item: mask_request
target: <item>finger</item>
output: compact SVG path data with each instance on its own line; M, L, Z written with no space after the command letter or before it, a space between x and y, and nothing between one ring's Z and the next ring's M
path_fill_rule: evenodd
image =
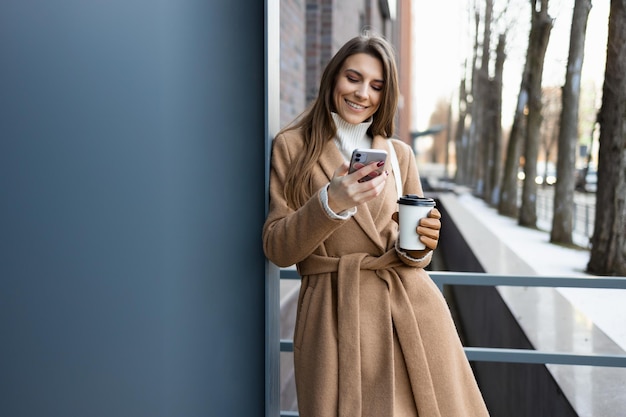
M439 230L435 229L427 228L419 226L418 226L416 230L417 234L421 236L423 236L427 238L438 240L440 236L440 234Z
M375 172L384 166L384 161L378 162L373 162L359 169L355 172L353 174L357 180L357 181L364 182L363 180L369 180L364 177L369 176L374 178L382 175L378 172Z
M441 229L441 223L439 219L431 218L423 218L419 221L418 225L423 227L428 228L439 230Z
M420 236L420 240L427 248L432 250L436 249L438 244L438 240L437 239L433 239L425 236Z
M440 219L441 218L441 214L438 209L434 208L429 211L428 216L430 218Z
M389 174L388 171L383 171L379 172L373 171L375 172L369 173L375 175L373 179L369 182L373 181L372 184L376 187L380 188L381 191L383 187Z
M366 202L376 197L382 193L384 189L386 180L389 174L386 170L385 172L371 180L357 183L354 188L356 191L353 198L357 199L361 203Z

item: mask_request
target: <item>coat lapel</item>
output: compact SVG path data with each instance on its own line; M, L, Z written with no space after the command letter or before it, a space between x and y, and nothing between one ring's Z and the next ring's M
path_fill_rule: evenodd
M390 176L386 183L384 192L378 197L365 204L358 205L357 212L353 218L359 226L372 241L383 250L385 250L385 244L376 226L375 219L380 212L384 201L388 198L387 194L391 191L396 195L394 180ZM326 145L326 149L323 153L319 162L322 169L327 177L329 182L332 178L335 170L344 160L343 156L333 141L329 141ZM377 136L373 141L373 148L388 150L386 139ZM388 161L385 168L391 173L391 165Z

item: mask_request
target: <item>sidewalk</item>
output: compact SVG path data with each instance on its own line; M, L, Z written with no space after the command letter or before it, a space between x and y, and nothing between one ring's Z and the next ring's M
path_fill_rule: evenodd
M528 339L535 349L542 351L587 354L608 354L623 355L626 348L626 329L623 323L626 316L626 290L497 286L496 289ZM486 272L501 275L588 276L584 271L589 258L589 251L585 249L570 249L549 243L549 232L518 226L516 220L499 214L482 200L471 195L469 190L454 186L454 192L439 192L439 199L447 214L454 223ZM547 364L547 368L567 399L581 417L616 416L626 409L626 368L579 366Z
M531 229L519 226L515 219L499 215L495 209L488 206L481 200L466 193L459 196L459 201L466 207L475 213L477 219L497 236L511 249L527 261L537 275L564 276L580 276L593 277L585 272L586 266L590 256L588 250L582 250L572 249L549 243L549 232ZM626 351L626 327L623 322L626 315L626 290L563 288L556 289L585 317L606 333L611 339Z
M585 272L590 255L587 249L576 250L549 243L551 223L539 213L538 226L539 230L519 226L515 219L500 215L495 208L490 207L482 200L472 195L469 190L451 183L442 183L438 179L444 177L444 167L440 164L419 164L420 175L433 186L452 187L459 196L459 201L476 214L477 219L497 236L512 250L525 260L537 275L566 276L580 276L593 277ZM626 326L624 322L626 315L626 290L558 288L558 292L564 296L584 317L592 322L603 331L617 344L626 351ZM589 239L584 234L575 232L573 238L575 243L585 247Z

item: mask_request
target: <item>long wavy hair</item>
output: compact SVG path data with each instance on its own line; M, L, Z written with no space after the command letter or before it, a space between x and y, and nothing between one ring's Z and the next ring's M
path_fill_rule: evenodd
M381 36L369 33L365 33L348 41L331 59L324 71L321 78L318 96L307 110L292 124L284 128L281 132L300 129L304 140L304 148L287 174L285 188L285 197L290 207L296 209L302 206L313 194L312 172L314 167L321 155L326 144L336 136L336 127L331 115L334 108L333 93L339 72L347 58L358 53L364 53L372 56L380 60L382 64L384 81L380 104L377 110L373 115L372 123L367 133L372 137L379 135L390 138L394 133L395 127L395 118L398 102L399 91L397 70L394 51L391 45Z

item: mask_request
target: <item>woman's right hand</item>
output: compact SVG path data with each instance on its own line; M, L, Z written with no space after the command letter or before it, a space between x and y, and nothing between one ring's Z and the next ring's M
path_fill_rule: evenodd
M340 213L351 208L367 202L378 196L383 191L386 180L389 175L388 171L368 181L363 182L359 182L359 180L379 168L376 162L367 165L348 175L349 164L345 162L336 169L328 189L328 203L330 208L336 213Z

